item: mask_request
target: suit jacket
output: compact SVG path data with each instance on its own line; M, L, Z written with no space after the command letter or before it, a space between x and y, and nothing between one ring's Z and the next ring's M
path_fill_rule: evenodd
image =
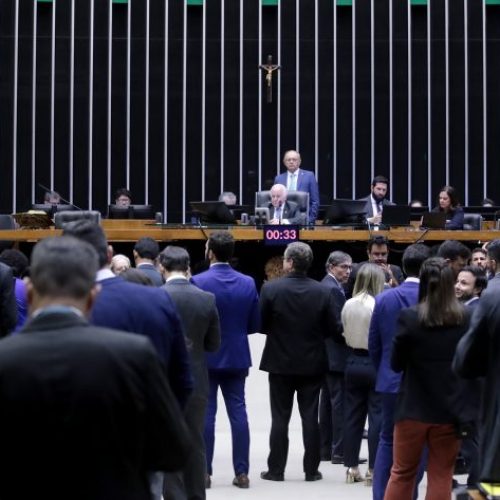
M320 202L318 185L314 173L310 171L299 168L296 191L304 191L309 193L309 223L313 225L317 217ZM287 178L288 172L284 172L275 177L274 184L282 184L287 186Z
M164 286L164 281L161 273L155 268L156 267L152 264L145 263L135 267L140 271L147 275L151 280L154 286Z
M480 466L480 480L487 482L500 482L500 421L498 417L500 374L498 368L500 364L500 302L499 298L500 286L500 275L496 275L488 284L488 288L483 292L473 313L469 329L458 345L454 360L453 367L461 376L469 378L483 377L483 395L478 428L482 429L479 446Z
M172 300L165 290L128 282L119 277L100 280L101 290L97 297L91 313L91 322L96 325L112 328L144 335L150 339L166 367L170 383L180 403L184 405L193 386L190 366L185 339L177 312Z
M452 362L458 342L468 329L470 317L466 308L463 324L455 326L432 328L422 326L418 318L417 306L400 311L396 334L393 341L393 349L391 359L391 368L397 372L404 371L399 393L396 411L396 420L409 419L438 424L450 424L475 420L475 412L468 412L466 387L452 371Z
M415 305L418 301L419 283L412 281L405 281L398 287L386 290L375 297L375 306L370 324L368 350L377 372L375 391L387 393L398 393L402 375L393 371L390 364L393 341L396 330L397 320L402 309Z
M302 222L300 213L298 210L298 206L295 202L286 201L282 208L282 212L281 219L287 219L290 224L298 224ZM275 211L275 207L270 203L268 204L270 219L274 218Z
M374 216L372 203L371 199L371 195L367 195L369 196L359 199L365 201L366 201L365 208L366 218L370 218ZM393 205L395 204L389 200L384 198L382 202L382 206Z
M276 374L289 375L318 375L326 372L328 368L325 339L333 335L337 327L337 319L331 290L314 280L298 273L291 273L283 277L267 282L262 286L260 302L262 322L262 331L267 337L260 365L261 370Z
M206 397L208 393L208 377L205 356L205 352L215 352L219 348L221 340L219 318L215 302L215 296L211 293L203 291L190 283L185 279L180 278L170 280L163 286L172 299L176 306L182 323L184 332L188 340L188 351L190 356L192 372L194 380L194 393Z
M0 460L0 499L25 500L39 497L61 500L69 498L80 500L150 500L148 470L174 470L182 466L188 453L189 436L177 403L167 383L158 358L149 341L143 337L92 326L73 312L43 312L28 323L18 335L8 337L0 342L0 432L3 451Z
M331 275L327 274L320 283L331 290L335 316L336 328L333 337L326 338L326 343L329 371L344 372L346 361L348 354L348 350L343 336L342 335L343 327L341 319L341 312L346 300L344 291L341 285Z
M3 337L7 335L15 328L17 320L17 308L14 289L14 280L11 268L3 263L0 263L0 337Z
M251 358L247 335L259 331L259 323L258 296L255 282L251 277L235 271L229 264L221 263L210 266L209 270L192 277L192 282L201 289L214 294L219 315L221 334L221 346L217 353L207 353L207 365L210 370L241 370L248 369L251 365Z

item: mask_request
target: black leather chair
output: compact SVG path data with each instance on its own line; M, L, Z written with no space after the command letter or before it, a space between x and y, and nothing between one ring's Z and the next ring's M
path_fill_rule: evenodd
M305 225L309 219L309 193L301 191L289 191L287 197L287 201L293 202L297 204L301 213L303 216L303 224ZM255 207L267 207L271 201L271 196L269 190L256 192Z
M481 214L477 213L465 213L464 216L464 220L463 229L466 230L481 230L482 217Z
M96 223L96 224L100 224L101 216L100 212L96 211L65 211L61 212L56 212L54 215L54 224L56 229L62 229L66 223L75 221L80 220L89 220Z

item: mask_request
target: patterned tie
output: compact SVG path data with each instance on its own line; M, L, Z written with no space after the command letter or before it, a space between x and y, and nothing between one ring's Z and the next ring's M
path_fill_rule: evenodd
M291 174L290 175L290 180L289 191L294 191L297 189L296 182L296 175L297 174L293 173Z

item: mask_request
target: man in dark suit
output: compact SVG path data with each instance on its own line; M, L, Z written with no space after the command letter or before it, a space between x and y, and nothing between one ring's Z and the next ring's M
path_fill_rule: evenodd
M390 365L393 339L396 332L397 320L402 309L417 304L419 289L419 274L421 265L430 255L430 249L423 243L410 245L404 252L402 262L407 278L400 286L387 290L375 297L375 305L370 324L368 348L377 373L376 385L375 390L382 394L382 425L373 474L373 500L382 500L389 480L393 455L393 438L395 406L401 378L401 374L393 372Z
M14 280L12 271L10 267L0 262L0 337L4 337L10 333L15 328L17 320L17 308L14 287Z
M335 338L326 338L329 369L326 378L326 383L323 387L320 402L320 423L322 454L325 460L332 461L332 463L343 463L343 436L344 402L344 374L346 358L348 353L342 333L341 311L346 301L343 286L349 278L352 267L352 259L347 253L340 251L334 251L329 256L326 262L326 274L321 283L331 290L335 307L337 330Z
M250 350L247 335L259 331L258 293L253 278L236 271L228 264L234 253L234 239L228 231L216 231L211 233L206 245L206 256L211 264L209 270L194 276L191 281L198 287L215 295L217 308L219 313L222 341L218 352L207 354L207 363L209 371L209 397L205 427L205 437L207 461L207 473L211 477L215 435L215 420L217 408L217 393L220 386L224 398L231 426L233 453L233 464L235 475L233 484L240 488L249 488L248 474L249 466L249 431L245 400L245 383L251 363Z
M152 342L165 366L171 386L181 405L184 407L193 385L185 339L175 305L164 289L149 287L129 282L113 274L109 268L112 257L104 232L100 226L89 221L75 221L65 225L63 233L90 243L98 253L100 268L96 279L102 288L96 299L91 315L91 322L96 325L127 331L147 336Z
M144 237L137 241L134 247L133 254L136 268L146 275L150 278L154 286L162 286L164 282L163 278L159 271L155 268L155 263L159 253L159 246L156 241L149 237Z
M386 198L388 191L389 181L385 176L378 175L373 178L371 185L371 193L366 197L360 200L366 200L365 211L367 220L369 224L377 226L381 224L382 218L383 207L387 205L394 205L391 201Z
M404 277L400 267L399 266L388 263L389 251L389 240L384 236L372 236L369 240L367 246L367 252L368 260L356 264L353 268L351 274L345 287L346 297L349 298L352 296L352 292L357 275L358 270L367 262L375 264L381 267L385 274L386 288L395 287L404 281Z
M208 375L204 352L216 352L220 345L220 329L218 313L213 294L201 290L190 283L188 278L190 261L189 255L185 249L177 246L167 246L160 254L160 268L166 280L164 287L176 305L187 338L194 383L194 388L185 409L185 418L191 435L193 448L184 467L181 472L165 474L164 500L201 500L206 498L205 489L206 459L203 433L208 395Z
M261 479L283 481L288 452L288 427L293 405L294 394L297 393L297 399L302 420L304 446L305 450L303 464L306 482L323 479L318 469L320 461L320 442L318 418L318 406L319 394L328 368L325 341L338 328L332 293L327 287L307 277L307 272L312 263L313 255L310 246L301 242L288 244L285 251L283 268L288 273L284 277L267 282L262 288L260 301L262 322L262 333L267 336L260 366L261 370L269 372L270 399L272 423L270 435L270 452L268 458L268 470L261 473Z
M479 478L485 491L494 483L500 483L500 421L498 417L498 388L500 381L498 368L500 360L500 238L489 243L487 249L488 255L487 264L494 277L488 282L488 286L482 295L472 317L468 331L458 343L453 365L455 370L464 377L469 378L484 377L484 381L479 423L480 434L479 443Z
M275 184L270 191L271 200L268 206L270 219L269 223L273 225L282 224L298 224L302 222L300 213L297 204L287 200L287 190L285 186L281 184Z
M86 319L99 288L94 281L99 262L96 252L90 245L69 237L55 237L43 240L34 247L31 264L31 280L27 285L31 317L21 332L0 342L0 429L2 448L0 463L0 498L7 500L26 500L34 498L92 500L147 500L151 498L147 478L148 470L175 470L183 466L188 452L189 435L176 401L168 385L158 358L150 342L143 337L90 325Z
M283 159L283 163L288 171L275 177L274 184L282 184L290 191L303 191L309 193L309 223L314 224L317 216L320 202L318 185L314 173L300 168L301 162L301 155L296 151L290 150L285 152Z

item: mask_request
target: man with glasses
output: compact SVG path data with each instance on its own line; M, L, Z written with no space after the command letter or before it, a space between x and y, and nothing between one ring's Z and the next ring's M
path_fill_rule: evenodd
M341 333L343 329L340 314L346 300L343 285L348 281L352 268L352 258L347 253L340 251L334 251L329 256L325 264L326 274L321 283L331 289L334 303L334 309L337 325L337 342L330 338L326 339L329 370L321 393L320 412L321 454L323 460L331 460L334 464L343 463L343 431L344 409L343 405L344 397L344 377L345 363L347 356L347 349Z

